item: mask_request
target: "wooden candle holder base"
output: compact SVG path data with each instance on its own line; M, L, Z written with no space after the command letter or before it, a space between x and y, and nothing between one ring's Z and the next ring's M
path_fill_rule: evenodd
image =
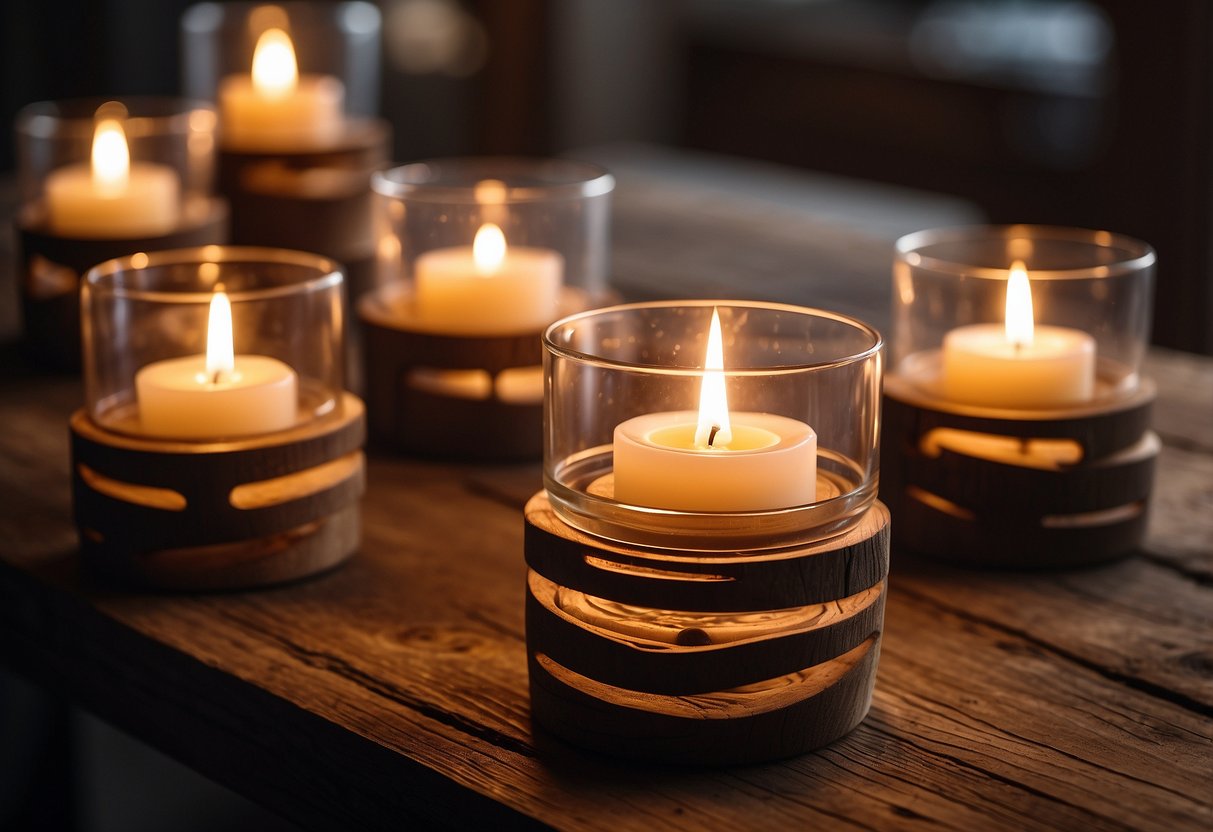
M526 505L525 549L527 561L526 632L533 720L571 743L610 755L677 764L723 765L779 759L810 751L842 737L862 721L870 706L882 633L889 545L889 513L876 502L852 529L837 537L802 549L739 554L645 549L606 542L576 530L557 517L543 492Z
M1092 565L1120 558L1134 550L1143 540L1159 439L1149 428L1154 386L1145 378L1134 392L1086 407L1021 414L952 405L922 392L910 380L886 375L882 432L880 496L897 519L894 543L928 556L968 566L1017 569L1064 568Z
M364 298L358 307L363 333L364 380L371 440L376 444L416 456L490 462L534 460L542 457L542 345L540 332L487 336L456 336L403 328L384 311L378 292ZM530 376L522 379L524 390L510 394L505 372L528 371ZM464 384L451 378L462 375Z
M221 147L218 152L218 189L231 203L233 244L268 246L314 252L345 264L351 301L373 286L369 267L375 256L373 229L371 175L389 162L390 127L385 121L374 119L351 122L340 143L322 150L284 151L243 150Z
M362 446L365 432L362 402L346 393L335 412L288 431L229 441L200 443L142 438L110 431L95 424L82 409L71 418L74 513L85 566L106 577L157 588L187 590L233 589L260 586L298 579L330 569L350 557L360 543L359 500L365 480Z
M22 212L16 223L20 270L19 286L25 344L32 359L44 366L62 370L78 371L81 365L79 289L81 277L92 267L108 260L137 253L226 243L228 212L226 203L218 199L199 199L185 205L185 217L179 228L170 233L153 237L104 239L64 237L51 231L39 205Z

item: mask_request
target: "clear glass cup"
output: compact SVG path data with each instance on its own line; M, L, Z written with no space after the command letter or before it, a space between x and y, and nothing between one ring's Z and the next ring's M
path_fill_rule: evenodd
M224 3L205 2L190 6L181 18L182 48L182 74L187 95L216 102L221 81L230 76L249 76L257 40L269 28L284 29L293 42L299 74L332 76L344 86L344 111L348 116L369 117L377 113L379 103L381 18L378 8L370 2L288 2L271 4L242 2Z
M610 203L615 178L597 165L572 160L483 157L443 159L411 164L376 173L372 183L377 199L378 283L393 290L381 294L381 304L392 308L403 325L422 330L487 334L542 328L564 314L585 309L601 301L607 291ZM529 286L524 275L521 293L536 291L530 311L519 310L512 322L507 302L494 304L490 282L480 284L484 291L458 301L468 307L464 313L487 321L460 320L461 313L428 302L423 283L428 275L474 273L473 251L478 234L488 226L499 228L505 245L505 272L530 271L536 282ZM515 302L520 296L516 289L499 280Z
M1029 225L949 227L917 232L897 240L893 272L893 313L890 372L941 398L970 398L970 393L950 384L945 366L956 349L945 349L945 340L962 327L987 326L1006 329L1009 284L1014 264L1021 263L1030 289L1034 344L1041 348L1041 334L1053 333L1058 352L1073 344L1089 352L1094 374L1093 386L1074 395L1096 403L1137 390L1141 365L1149 340L1156 252L1145 242L1105 231ZM1004 394L1007 386L1021 383L1011 374L1014 368L1004 362L1000 371L992 363L986 375L1004 386L1004 393L993 392L991 401L1002 396L1011 408L1034 409L1032 395L1048 401L1048 394L1026 393L1022 405ZM1022 377L1022 385L1040 390L1049 383L1046 371ZM1065 360L1025 350L1019 359ZM1005 335L1014 345L1022 335ZM986 344L991 352L1000 345Z
M86 274L81 293L86 409L96 425L134 435L187 440L213 440L298 427L341 408L343 386L343 273L337 263L315 255L279 249L209 246L140 254L101 263ZM285 417L227 429L217 423L202 437L191 427L148 423L149 369L155 364L162 368L157 392L171 397L185 389L188 399L174 398L168 406L201 412L214 405L218 413L237 410L285 410ZM230 301L231 364L207 362L202 376L203 358L219 339L211 322L219 289ZM243 384L256 389L241 399L218 400Z
M129 97L120 99L81 99L39 102L25 106L16 117L17 182L23 223L29 227L45 227L49 221L48 191L74 167L88 173L99 121L113 119L121 125L132 167L130 173L133 181L140 165L153 169L160 180L168 173L172 195L165 195L162 214L178 218L156 234L171 233L175 228L206 220L211 214L210 198L215 174L216 113L201 101L167 97ZM112 236L145 237L151 234L122 232L120 224L111 232L103 228L65 236L101 237Z
M609 307L575 315L554 323L544 334L546 382L544 484L556 513L570 525L602 538L649 547L710 551L764 550L803 545L836 535L852 527L877 498L882 342L880 334L859 320L825 311L771 303L707 300L655 302ZM647 457L650 475L668 480L670 492L688 491L707 482L711 502L712 476L702 479L685 465L699 465L702 457L752 457L732 484L726 475L720 489L769 493L773 508L751 506L743 510L662 507L662 496L645 495L643 504L616 499L618 442L679 446ZM696 421L705 374L706 347L714 308L718 311L722 335L723 385L737 448L724 451L685 447L689 437L661 434L667 428ZM797 457L791 469L772 460L807 426L815 433L815 457ZM748 428L756 429L754 442L745 439ZM811 484L807 497L802 489L806 477Z

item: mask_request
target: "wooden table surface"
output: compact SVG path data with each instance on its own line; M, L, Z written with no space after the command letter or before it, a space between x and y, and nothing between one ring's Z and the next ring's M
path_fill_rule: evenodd
M539 823L567 829L1211 829L1213 819L1213 360L1156 350L1146 366L1161 388L1155 423L1164 440L1149 538L1143 552L1113 566L1087 571L1029 575L967 572L921 563L895 552L878 680L871 715L853 734L817 753L782 763L718 770L682 770L621 764L580 752L533 730L529 721L523 634L522 504L540 483L538 466L488 468L371 457L364 508L364 546L347 566L316 580L257 593L143 595L91 584L79 574L69 503L66 417L81 399L77 380L42 376L8 357L0 374L0 660L233 789L310 828L511 827ZM708 195L698 184L622 167L617 194L615 272L631 293L776 297L859 312L880 326L887 319L888 234L726 188ZM924 198L924 226L952 209Z

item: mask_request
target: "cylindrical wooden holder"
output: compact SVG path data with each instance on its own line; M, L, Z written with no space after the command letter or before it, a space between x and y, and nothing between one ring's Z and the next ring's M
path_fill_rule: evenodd
M340 143L322 150L284 151L254 151L220 147L218 154L218 189L231 203L233 244L279 247L322 254L344 264L351 301L372 287L375 253L373 236L371 174L388 163L391 129L384 120L370 119L351 122Z
M1149 428L1154 385L1144 378L1135 391L1103 404L1035 415L1008 415L1006 411L983 414L980 408L955 406L921 392L912 382L894 375L885 377L880 495L897 519L894 544L935 558L971 566L1018 569L1083 567L1123 557L1139 545L1144 535L1159 439ZM1026 456L1033 454L1033 442L1072 443L1073 459L1048 466L1025 464L981 452L981 441L1020 443ZM932 440L940 429L960 433L960 442L940 444Z
M93 266L111 259L136 253L226 243L228 236L228 212L226 203L219 199L204 199L186 211L187 219L171 233L154 237L101 239L65 237L51 232L38 210L25 211L16 222L20 271L19 287L25 342L32 358L42 365L64 370L79 370L81 365L79 289L80 278Z
M501 400L497 395L496 377L506 369L543 365L540 332L494 336L455 336L395 328L374 316L362 315L364 376L370 434L375 443L413 455L479 461L515 461L542 457L542 400L518 403ZM472 399L438 393L410 384L410 373L414 370L482 370L494 381L488 398Z
M85 565L102 575L159 588L196 590L253 587L297 579L335 567L352 555L361 540L358 501L364 487L364 418L361 400L345 393L341 407L328 415L288 431L231 441L195 443L139 438L98 427L82 409L70 419L74 509Z
M839 536L801 549L746 554L646 549L611 543L576 530L557 517L543 492L526 506L525 548L527 564L526 627L532 715L537 724L574 744L616 756L679 764L720 765L778 759L810 751L842 737L861 722L870 707L882 632L889 545L889 513L876 502L853 529Z

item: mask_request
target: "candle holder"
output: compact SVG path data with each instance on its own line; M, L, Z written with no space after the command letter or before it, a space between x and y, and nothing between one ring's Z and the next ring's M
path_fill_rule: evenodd
M885 381L882 497L898 519L894 544L961 565L1018 569L1079 567L1109 561L1132 552L1144 535L1159 439L1149 428L1155 386L1139 372L1147 348L1155 254L1147 243L1103 231L1017 225L922 231L898 240L894 270L893 365ZM1032 335L1023 335L1024 299L1031 310Z
M491 461L538 459L542 454L542 332L555 318L599 304L606 296L609 202L614 180L605 170L587 163L553 159L470 158L432 161L404 166L375 174L381 287L358 302L364 342L364 372L371 437L380 444L416 455Z
M20 205L16 219L19 271L18 286L25 344L32 359L45 366L65 370L80 369L79 285L86 270L103 261L137 252L226 242L227 206L210 195L214 164L215 113L201 103L171 98L138 97L119 100L87 99L29 104L18 113L16 124ZM95 185L90 159L99 123L108 117L120 124L131 163L126 185L107 180ZM128 200L122 192L128 188L141 191Z
M102 264L87 273L82 294L86 405L71 417L73 502L85 566L102 575L164 589L206 589L250 587L296 579L330 569L350 557L360 541L358 502L364 483L362 403L342 386L343 297L341 269L330 260L313 255L281 250L210 246L127 257Z
M870 326L833 313L768 303L679 301L618 306L575 315L546 330L545 488L526 506L527 642L532 713L537 724L577 745L615 755L674 763L733 764L787 757L828 744L858 726L870 707L881 636L888 564L888 511L876 500L882 339ZM702 449L682 433L710 379L703 358L713 309L719 310L725 369L714 378L728 392L729 450Z
M372 172L388 164L391 128L375 115L378 98L381 18L377 7L367 2L318 3L290 2L270 6L259 3L200 3L189 8L181 19L185 86L191 95L217 102L221 127L218 154L218 189L231 202L233 243L315 251L345 264L351 300L372 286L374 264L370 180ZM296 92L257 99L251 73L256 48L263 35L274 28L288 35L299 70Z

